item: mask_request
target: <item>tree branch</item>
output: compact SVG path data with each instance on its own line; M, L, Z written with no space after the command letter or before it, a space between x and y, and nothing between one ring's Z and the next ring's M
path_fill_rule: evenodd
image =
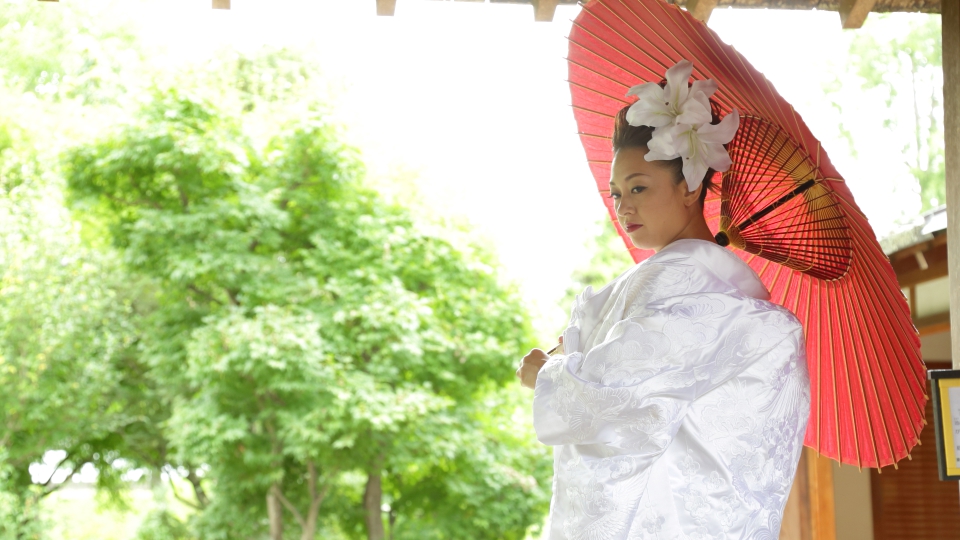
M204 509L196 503L185 498L180 495L174 483L174 468L167 466L161 468L161 470L166 469L168 477L168 482L175 499L191 508L198 510Z
M271 489L273 490L275 496L280 500L284 507L292 513L299 524L300 524L301 528L305 528L307 524L303 517L300 513L284 495L277 484L274 484Z
M191 467L188 471L187 479L193 487L194 493L199 503L203 509L209 504L209 500L202 487L201 480L196 474L196 470Z
M178 184L177 189L182 207L184 211L188 211L189 200L184 189L182 185Z
M45 488L49 486L54 477L59 470L62 465L72 458L72 452L67 452L66 456L59 462L51 473L47 480L41 485ZM71 473L67 478L73 475L71 474L75 469L71 469Z
M225 289L231 302L234 306L240 306L240 303L237 296L239 294L235 291L230 289Z
M210 294L200 289L194 284L190 284L187 286L188 290L189 290L209 301L217 304L222 305L221 301L215 298Z

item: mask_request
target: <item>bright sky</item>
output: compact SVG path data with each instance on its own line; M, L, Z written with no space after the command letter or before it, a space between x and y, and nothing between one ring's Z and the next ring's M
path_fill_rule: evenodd
M571 271L585 261L585 241L596 232L595 223L605 214L576 133L566 81L566 35L579 7L560 6L553 23L534 23L531 6L430 0L398 0L395 17L376 17L374 0L234 0L231 11L210 10L210 0L151 0L140 11L151 39L170 48L172 62L202 58L227 45L250 51L264 44L296 46L316 55L329 77L340 85L337 114L350 128L353 142L360 146L373 175L383 180L401 170L414 171L426 202L444 214L464 217L496 248L509 277L519 282L545 337L562 326L566 316L555 304L565 291ZM851 31L842 31L835 11L715 10L709 25L750 60L800 112L847 181L878 234L887 234L900 214L915 214L920 207L897 149L876 119L877 100L859 99L852 87L843 89L849 103L844 119L865 147L855 159L837 129L840 118L823 93L823 83L842 67ZM886 36L901 30L908 14L867 27Z

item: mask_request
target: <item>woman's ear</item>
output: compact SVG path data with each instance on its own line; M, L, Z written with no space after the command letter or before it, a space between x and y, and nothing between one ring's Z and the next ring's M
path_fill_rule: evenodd
M688 191L686 181L682 180L680 184L684 193L683 198L684 205L688 207L699 203L700 194L705 187L702 181L699 186L692 191Z

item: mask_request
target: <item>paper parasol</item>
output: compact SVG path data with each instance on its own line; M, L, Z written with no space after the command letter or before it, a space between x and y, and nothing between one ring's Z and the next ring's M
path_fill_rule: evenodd
M601 194L608 193L612 152L610 140L615 114L635 99L624 96L629 88L643 82L660 82L666 70L684 58L694 63L693 79L713 79L720 87L713 97L724 116L736 108L741 114L741 128L727 149L734 163L720 181L722 195L708 194L703 212L712 231L757 272L775 301L795 313L804 325L812 395L811 414L804 444L839 462L869 467L883 467L903 459L917 443L924 422L925 370L920 354L919 338L893 270L844 181L801 118L764 77L710 29L677 6L658 0L593 0L584 5L569 34L568 68L574 113L587 158ZM635 248L616 225L637 263L653 253ZM604 198L614 224L613 200Z

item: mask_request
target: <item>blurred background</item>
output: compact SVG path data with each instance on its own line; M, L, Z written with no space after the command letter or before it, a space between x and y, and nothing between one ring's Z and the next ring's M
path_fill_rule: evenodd
M459 538L538 538L549 504L552 457L530 428L530 392L520 388L512 372L521 356L533 346L550 347L565 326L570 300L587 285L601 286L633 264L608 220L578 140L565 79L566 34L580 7L560 4L551 22L535 22L530 4L399 0L393 17L377 17L374 1L235 0L227 11L200 0L0 0L0 539ZM708 24L749 59L798 110L840 170L880 239L888 242L927 223L944 205L940 15L873 13L858 31L841 31L836 12L715 9Z

